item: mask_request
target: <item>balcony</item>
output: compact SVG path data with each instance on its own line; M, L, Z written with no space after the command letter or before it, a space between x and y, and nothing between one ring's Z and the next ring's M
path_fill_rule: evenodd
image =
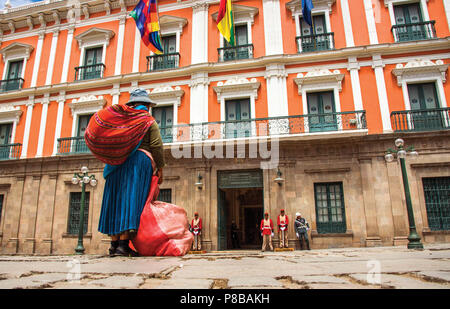
M60 155L66 155L79 154L90 153L90 151L85 142L85 140L83 136L79 137L58 138L58 149L57 153Z
M245 44L247 45L242 45L226 47L218 48L219 60L219 62L229 61L254 58L253 57L253 44Z
M76 81L83 80L87 80L94 79L103 78L104 71L105 69L105 65L103 64L96 64L94 65L80 66L75 68L75 79Z
M391 30L394 36L395 42L400 42L420 40L425 40L429 39L436 38L435 21L431 21L421 22L416 23L397 25L392 26Z
M0 160L4 160L19 159L20 157L21 152L22 148L22 144L17 143L15 144L6 144L0 145Z
M395 111L391 113L391 120L393 128L395 132L417 132L426 131L445 130L450 129L450 108L437 108L435 109L419 110L399 111Z
M193 124L181 124L169 127L160 127L161 133L164 143L177 142L187 142L228 139L277 136L278 137L295 135L350 131L367 129L365 111L353 111L346 112L289 116L283 117L259 118L244 120L231 121L209 122Z
M1 80L0 83L0 92L4 92L22 89L24 81L24 79L20 78L14 78L16 79Z
M299 53L306 52L310 52L328 50L334 49L334 32L320 34L312 35L308 35L296 37L297 47Z
M170 69L178 68L179 66L180 54L178 53L171 53L167 54L147 56L147 72Z

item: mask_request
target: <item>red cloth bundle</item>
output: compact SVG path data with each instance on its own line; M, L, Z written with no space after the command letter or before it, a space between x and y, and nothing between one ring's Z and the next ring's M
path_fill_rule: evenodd
M137 110L125 105L113 105L99 111L93 115L86 129L85 136L86 144L96 158L105 163L112 165L119 165L123 163L129 155L137 146L155 120L147 111Z
M139 227L136 237L132 240L132 244L141 256L184 256L189 250L193 241L193 236L188 227L188 221L186 211L181 207L168 203L156 201L159 193L158 176L152 176L151 188L145 205L141 215ZM145 153L151 158L151 154L144 150L139 149ZM153 158L152 163L154 164Z

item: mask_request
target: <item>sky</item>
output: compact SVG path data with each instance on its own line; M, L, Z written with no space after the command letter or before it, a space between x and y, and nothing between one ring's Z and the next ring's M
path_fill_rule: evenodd
M22 5L34 2L38 2L43 0L10 0L12 7L16 7ZM3 9L4 7L4 5L7 0L0 0L0 9Z

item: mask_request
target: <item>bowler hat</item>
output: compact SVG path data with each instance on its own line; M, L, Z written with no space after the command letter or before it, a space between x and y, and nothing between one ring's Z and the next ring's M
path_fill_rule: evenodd
M146 90L141 88L137 88L130 92L130 100L125 104L128 105L134 105L137 103L142 103L146 105L154 106L158 105L150 99L148 94Z

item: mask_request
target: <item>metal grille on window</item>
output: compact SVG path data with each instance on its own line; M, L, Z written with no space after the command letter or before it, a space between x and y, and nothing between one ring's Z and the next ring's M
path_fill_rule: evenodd
M450 230L450 177L438 177L434 178L423 178L423 184L425 199L426 207L427 211L428 223L431 230Z
M342 183L321 183L319 184L314 184L316 208L317 229L318 233L345 233L346 231L345 210Z
M172 203L172 190L170 189L160 189L160 191L157 200L160 201L168 203Z
M67 233L70 234L77 235L79 232L80 213L81 203L81 192L71 192L70 195L69 216L68 221L68 228ZM85 199L84 220L84 224L83 233L86 234L88 225L89 207L90 193L86 191Z

